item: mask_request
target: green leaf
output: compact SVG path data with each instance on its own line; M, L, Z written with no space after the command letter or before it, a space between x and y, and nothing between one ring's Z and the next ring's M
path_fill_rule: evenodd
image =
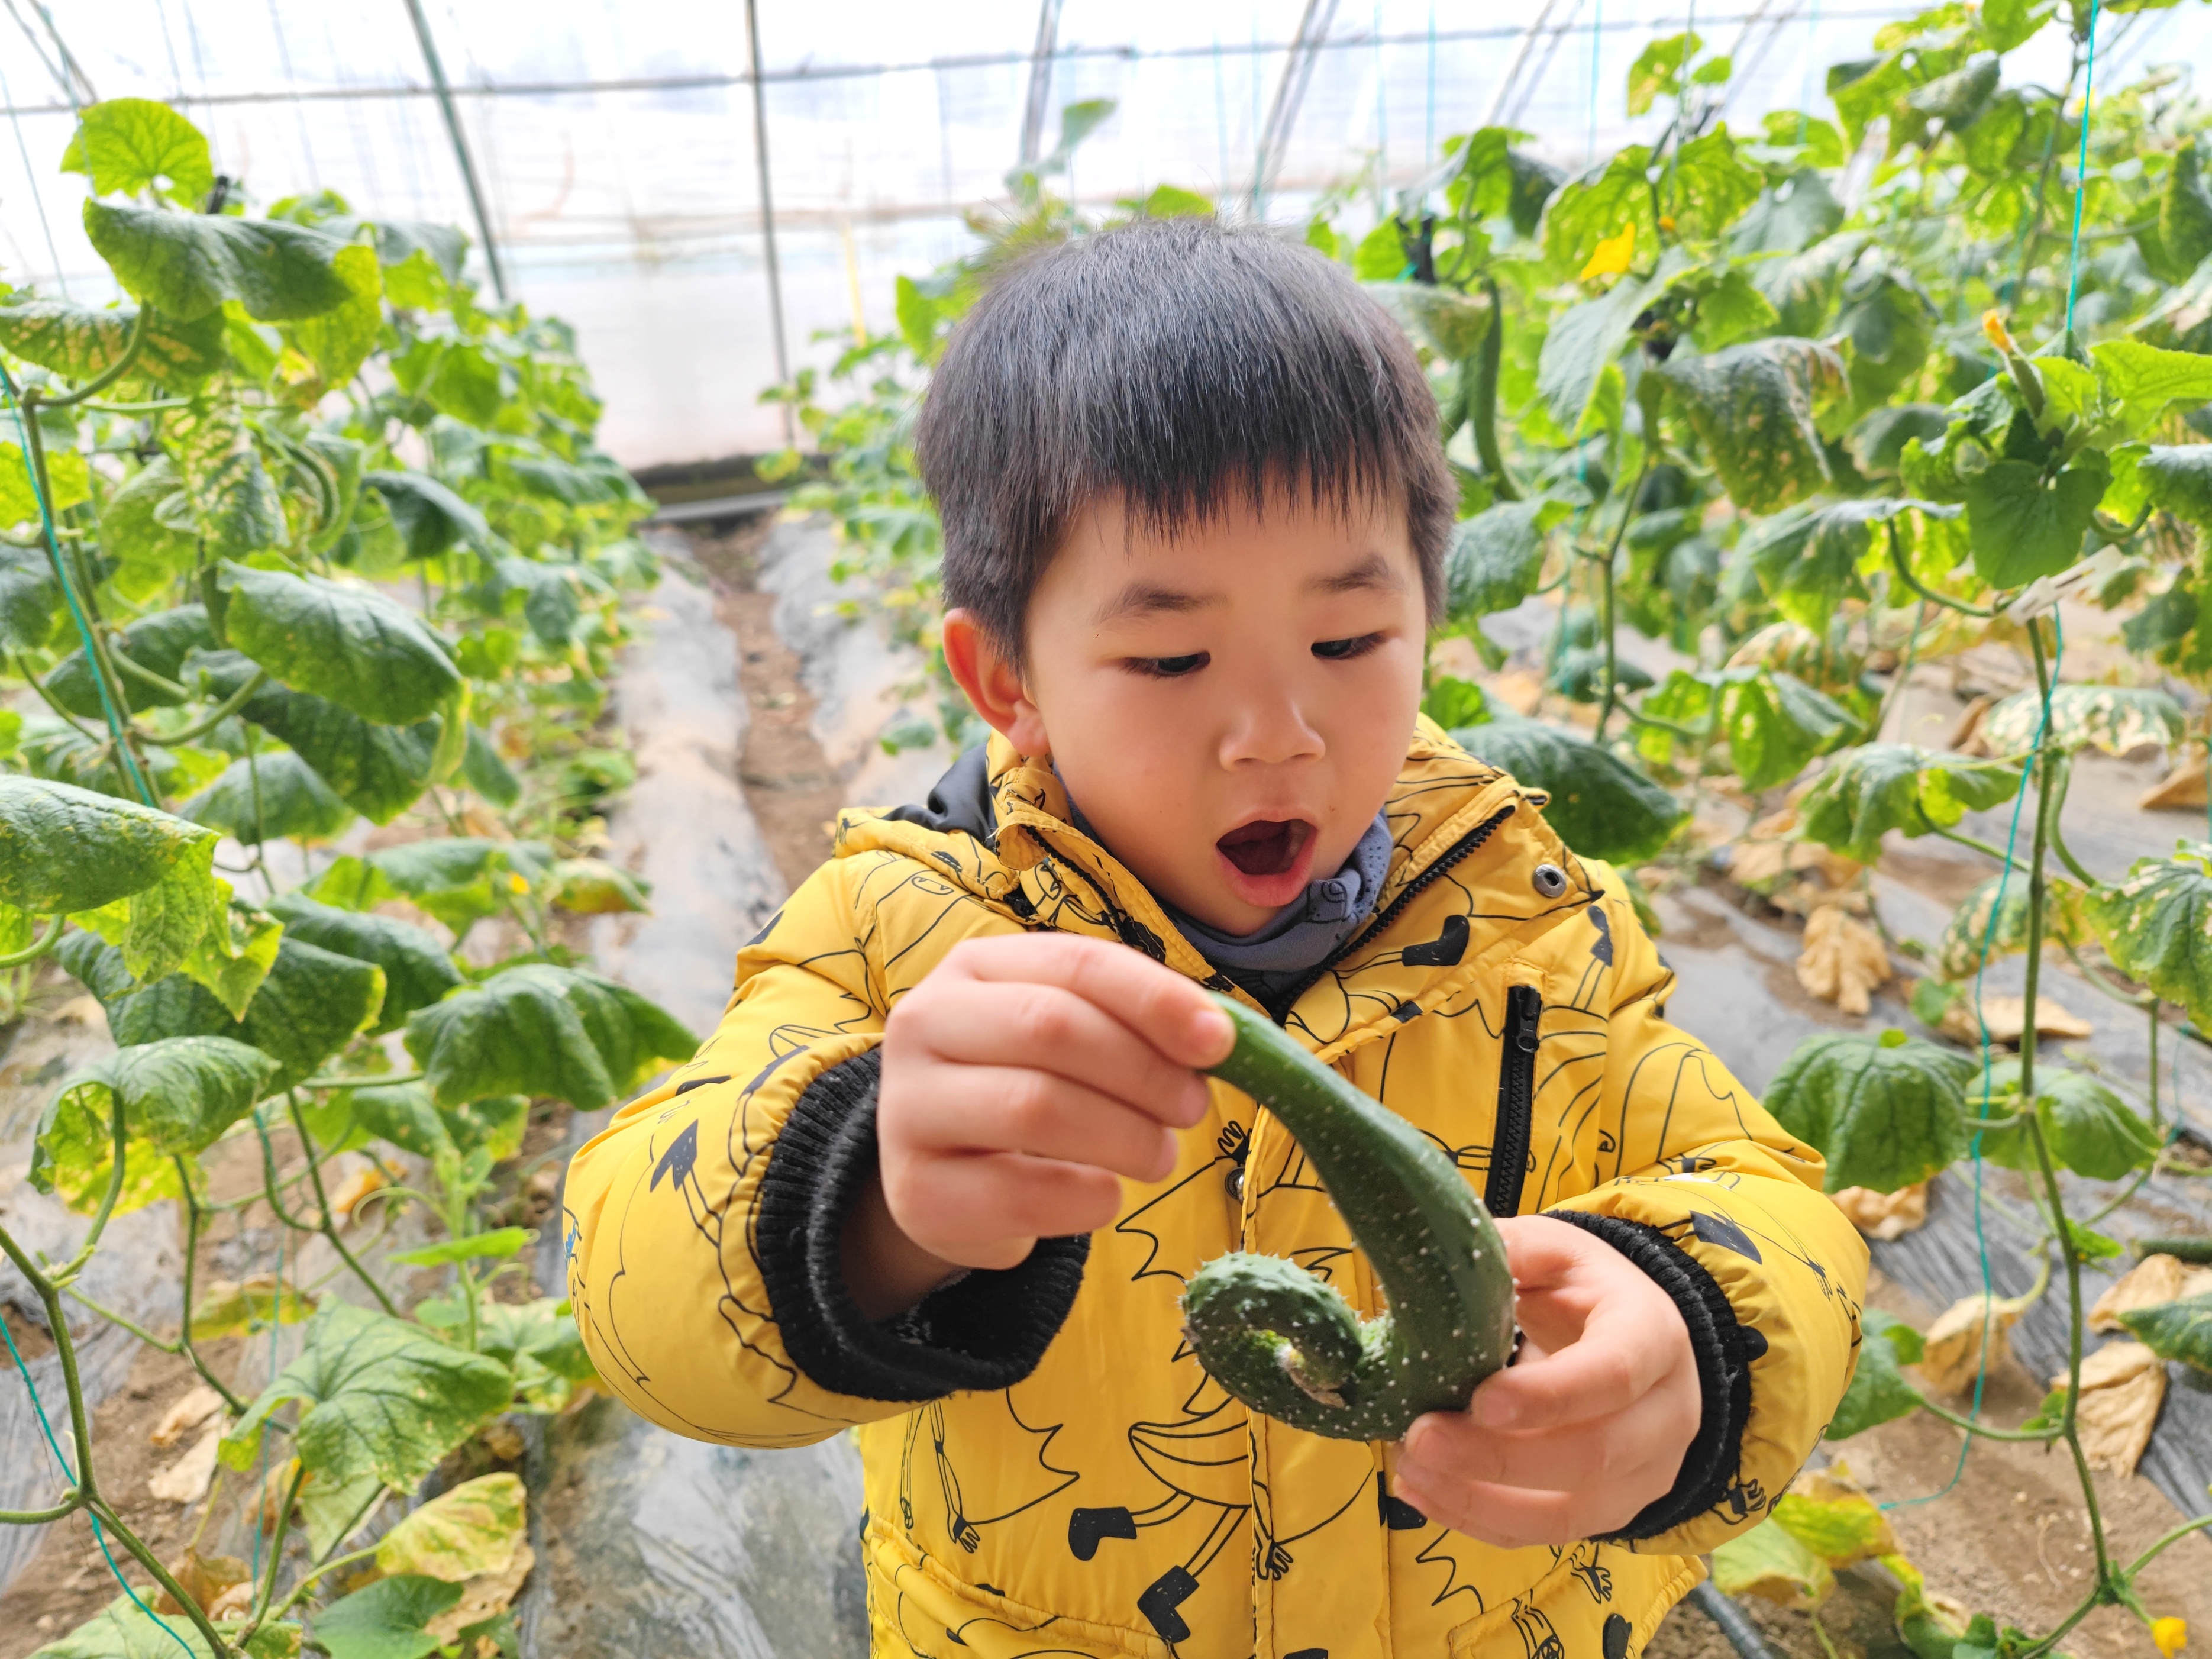
M638 914L649 913L648 883L619 866L598 859L561 860L553 866L548 884L553 902L572 913L589 915Z
M530 1363L540 1366L553 1377L569 1382L588 1382L598 1375L581 1340L568 1301L543 1297L525 1303L485 1302L480 1309L480 1350L521 1370Z
M1435 284L1413 282L1377 281L1363 283L1367 292L1386 307L1410 337L1447 361L1462 362L1473 357L1489 333L1493 313L1486 298L1465 295Z
M1626 225L1635 224L1638 246L1654 246L1658 237L1646 172L1652 158L1648 146L1632 144L1615 153L1607 162L1559 186L1547 200L1541 226L1541 239L1547 262L1555 272L1571 277L1585 266L1600 240L1617 234Z
M0 775L0 902L37 915L89 911L162 884L183 883L195 890L212 890L209 869L216 838L211 831L173 815L68 785L14 775Z
M427 400L434 410L472 427L489 430L496 422L505 397L499 364L480 347L459 338L422 336L389 360L393 375L403 391Z
M441 1643L425 1626L456 1605L463 1596L462 1586L420 1573L383 1577L328 1606L315 1616L313 1634L331 1659L421 1659L437 1651Z
M1474 682L1443 674L1434 678L1422 697L1421 712L1448 729L1480 724L1490 719L1487 698L1480 686Z
M1834 758L1798 806L1800 826L1805 836L1868 866L1878 860L1882 836L1893 830L1911 838L1958 824L1968 810L1984 810L2011 798L2021 781L2019 766L1902 744L1876 744L1853 749Z
M312 896L325 903L359 910L387 897L404 896L459 933L501 908L504 895L526 891L550 872L549 849L536 842L501 842L482 837L450 837L403 843L358 858L338 859L312 886Z
M240 554L281 544L288 537L281 498L234 403L203 401L188 409L167 412L162 418L162 438L174 461L179 482L190 510L188 523L217 555Z
M2117 967L2165 999L2181 1006L2201 1029L2212 1029L2212 843L2182 842L2172 860L2138 860L2123 883L2091 890L2086 900L2087 918Z
M273 967L281 947L283 924L266 914L233 898L216 917L180 966L182 974L212 994L234 1018L241 1018Z
M1798 501L1829 483L1831 474L1814 419L1816 406L1841 390L1842 365L1830 349L1809 340L1780 337L1733 346L1709 356L1685 358L1679 353L1657 370L1671 386L1690 425L1704 445L1731 499L1744 511L1764 514Z
M1908 404L1874 409L1852 428L1846 440L1847 449L1859 471L1869 477L1888 477L1899 471L1905 444L1917 439L1924 445L1940 441L1948 427L1948 416L1940 406L1923 404Z
M1917 1362L1925 1347L1919 1332L1895 1317L1877 1309L1867 1308L1860 1315L1861 1338L1852 1378L1822 1437L1841 1441L1881 1424L1906 1416L1920 1404L1919 1393L1900 1375L1899 1365Z
M224 628L232 644L295 690L313 694L381 725L405 725L425 718L453 696L461 680L442 642L413 611L366 586L227 564L222 569L220 582L228 596Z
M496 1473L472 1479L451 1488L404 1516L379 1540L374 1559L379 1570L389 1577L416 1573L455 1585L482 1574L507 1571L526 1534L526 1494L521 1479L513 1473Z
M270 913L283 921L287 937L380 967L386 974L386 993L371 1036L398 1030L414 1010L432 1005L464 982L462 975L440 943L424 930L392 917L348 910L320 903L301 892L279 894L267 902Z
M495 807L512 808L521 798L521 783L483 730L472 726L468 730L460 771L462 778L475 793Z
M1931 302L1915 283L1879 267L1865 276L1856 276L1846 283L1838 326L1850 343L1845 366L1855 410L1864 412L1879 407L1918 374L1934 343L1936 318Z
M326 1303L304 1328L302 1351L262 1393L220 1447L225 1465L241 1471L251 1467L269 1416L294 1401L303 1407L295 1431L295 1446L304 1467L315 1480L340 1485L370 1477L403 1491L410 1489L485 1418L504 1407L511 1391L510 1373L497 1361L449 1346L405 1321L334 1301Z
M131 623L110 645L134 663L165 678L176 680L190 652L213 647L204 608L194 603L157 612ZM67 656L46 677L46 690L65 708L86 720L100 720L103 716L96 678L81 648ZM183 700L126 675L129 699L133 709L173 706Z
M1808 169L1842 167L1847 160L1841 135L1832 123L1795 110L1782 109L1771 111L1761 120L1766 143L1776 148L1802 148Z
M94 194L137 195L164 178L171 183L166 194L195 213L215 187L215 173L207 137L191 122L167 105L146 99L122 98L93 103L77 111L77 125L61 161L59 170L88 174Z
M1711 1559L1713 1583L1723 1593L1731 1595L1753 1595L1786 1607L1800 1608L1818 1606L1833 1588L1833 1573L1826 1562L1771 1518L1714 1547Z
M2037 465L2002 459L1964 480L1960 492L1967 508L1970 540L1976 571L1990 586L2010 590L2069 568L2081 556L2083 538L2109 481L2109 471L2100 451L2086 450L2046 484Z
M333 257L331 266L349 292L346 301L329 312L291 324L288 331L292 343L312 363L324 386L337 386L348 382L379 344L384 325L381 277L376 251L363 245L342 247Z
M1963 1121L1965 1091L1979 1070L1970 1056L1916 1038L1893 1043L1853 1036L1822 1035L1808 1039L1793 1052L1769 1086L1765 1107L1787 1131L1820 1150L1828 1160L1823 1189L1831 1194L1855 1186L1888 1193L1929 1177L1966 1154L1967 1135Z
M2157 273L2171 283L2185 282L2206 257L2212 256L2212 191L2203 177L2197 140L2193 137L2185 140L2175 152L2160 200L2157 240L2168 268Z
M323 221L324 228L353 242L364 227L372 231L378 258L387 267L403 266L419 257L446 283L458 283L461 278L470 238L459 228L434 222L380 218L372 220L342 215Z
M2201 1372L2212 1373L2212 1291L2179 1301L2127 1310L2118 1315L2122 1325L2162 1358L2183 1362Z
M2167 693L2148 688L2063 684L2052 689L2048 727L2043 737L2044 747L2071 753L2091 745L2118 757L2149 744L2172 750L2182 743L2184 718L2179 704ZM2041 692L2032 689L2009 696L1990 708L1981 726L1982 741L1991 750L2005 755L2023 755L2034 746L2042 704Z
M234 300L255 319L274 323L318 316L345 304L352 292L334 263L344 243L323 230L282 222L141 209L88 199L82 212L87 235L123 288L137 300L182 321L193 321Z
M511 1226L447 1240L392 1255L391 1261L410 1266L425 1267L447 1265L466 1260L512 1257L538 1237L532 1230Z
M2154 425L2173 402L2196 406L2212 400L2212 356L2160 349L2133 338L2103 341L2090 349L2105 396L2118 406L2127 436L2138 437Z
M432 720L402 728L373 723L320 697L266 684L243 705L243 715L289 746L348 804L375 823L386 823L427 788L440 726ZM186 670L208 680L214 695L226 696L242 685L254 666L240 653L227 652L195 655Z
M1628 343L1635 319L1643 313L1650 297L1662 284L1656 276L1648 284L1626 276L1606 294L1580 302L1553 316L1540 347L1537 372L1537 391L1553 417L1569 434L1578 430L1604 372Z
M2145 498L2149 505L2192 523L2202 532L2212 531L2212 445L2151 446L2136 459L2136 471L2144 486Z
M213 1036L178 1037L119 1049L66 1080L46 1108L36 1128L29 1178L38 1191L61 1194L80 1211L96 1207L109 1178L113 1162L112 1115L120 1102L127 1135L124 1194L118 1211L176 1192L170 1156L197 1153L212 1144L276 1082L276 1061L244 1042Z
M648 1074L657 1059L686 1059L696 1048L696 1039L661 1008L632 990L588 971L531 964L506 970L410 1016L404 1037L408 1051L422 1066L441 1106L486 1096L512 1094L555 1097L587 1111L607 1103Z
M280 838L327 842L354 820L355 813L302 759L289 750L267 750L232 763L214 782L180 806L181 814L248 846Z
M1688 813L1668 792L1620 760L1611 750L1578 735L1531 720L1509 717L1451 733L1455 740L1476 756L1510 773L1522 786L1549 793L1544 817L1562 840L1583 856L1631 865L1649 859L1662 848Z
M136 309L95 309L60 300L18 297L0 307L0 348L73 380L90 380L108 369L122 356L137 320ZM221 321L212 316L185 324L157 315L149 318L132 377L151 380L174 391L189 391L226 367Z
M97 1614L62 1638L33 1651L28 1659L177 1659L180 1642L191 1659L214 1659L208 1645L186 1618L172 1614L158 1624L130 1595L119 1595ZM258 1630L246 1645L249 1659L293 1659L301 1650L301 1628L295 1624L274 1620Z
M2047 1148L2058 1164L2091 1179L2112 1182L2149 1164L2164 1141L2118 1095L2093 1078L2039 1060L2035 1074L2035 1115ZM1992 1066L1986 1108L1978 1080L1969 1087L1968 1130L1975 1129L1978 1115L2001 1117L2019 1112L2020 1066L2018 1060L2002 1060ZM2039 1167L2031 1139L2022 1126L2014 1124L1981 1130L1981 1155L1988 1162L2034 1176Z
M1710 352L1771 332L1779 322L1778 311L1746 272L1732 268L1697 298L1692 336L1699 350Z
M1645 46L1634 61L1628 74L1626 95L1628 113L1634 117L1647 113L1658 96L1679 96L1683 67L1703 48L1703 39L1692 32L1655 39Z
M1733 137L1720 125L1679 146L1674 167L1674 206L1683 234L1716 239L1737 222L1760 196L1766 179L1763 172L1738 155Z
M1729 741L1731 761L1745 787L1757 793L1794 779L1810 760L1848 744L1859 732L1859 722L1841 704L1789 674L1764 669L1730 685L1724 696L1720 728Z
M53 636L60 619L64 601L46 550L0 544L0 646L11 650L37 650L44 647Z
M1937 946L1936 967L1940 978L1954 982L1972 979L1981 969L1985 949L1990 961L2026 951L2029 907L2028 883L2017 873L2009 878L1994 876L1976 887L1954 914ZM2070 882L2053 878L2047 885L2044 926L2047 941L2080 943L2086 935L2082 890ZM2002 887L2002 903L1992 930L1990 916Z
M1729 238L1730 251L1741 256L1769 253L1796 254L1834 232L1844 222L1846 213L1816 167L1805 167L1780 183L1765 189L1735 226Z
M198 559L198 538L193 526L192 508L173 462L166 455L157 457L126 479L108 499L100 523L104 549L125 562L124 580L140 580L155 592L176 574L191 569Z
M1932 79L1907 94L1907 106L1926 117L1942 120L1954 131L1970 125L1987 106L2001 80L2001 64L1996 53L1977 54L1960 68Z
M33 489L29 465L22 448L12 442L0 442L0 524L43 526L39 494ZM74 449L51 448L46 454L48 496L45 505L49 512L57 515L89 498L89 474L84 457Z
M385 501L410 559L434 558L460 544L483 550L495 540L482 513L439 481L417 473L370 470L362 481Z
M333 1098L333 1105L343 1104L352 1125L404 1151L434 1162L443 1156L459 1157L463 1151L446 1119L434 1105L428 1085L419 1081L379 1085L368 1078L362 1085L338 1092Z
M1567 502L1541 498L1496 505L1459 525L1444 559L1447 624L1463 627L1482 615L1512 609L1529 596L1539 584L1549 532L1574 511Z

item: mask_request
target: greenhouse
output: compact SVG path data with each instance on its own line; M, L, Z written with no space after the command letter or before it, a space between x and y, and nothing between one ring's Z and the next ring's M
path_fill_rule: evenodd
M0 1659L718 1659L1471 1655L1481 1659L2175 1659L2212 1627L2212 108L2193 83L2212 18L2195 0L1543 0L787 6L3 0L0 102Z

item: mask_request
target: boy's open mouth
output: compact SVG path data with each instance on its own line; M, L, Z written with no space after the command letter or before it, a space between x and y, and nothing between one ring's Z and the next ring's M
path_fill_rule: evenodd
M1223 856L1241 872L1255 877L1283 876L1297 866L1315 834L1315 827L1308 821L1260 819L1242 825L1220 837L1216 843Z

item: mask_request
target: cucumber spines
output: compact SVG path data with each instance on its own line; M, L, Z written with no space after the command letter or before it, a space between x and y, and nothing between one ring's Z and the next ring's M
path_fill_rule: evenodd
M1354 1440L1395 1439L1423 1412L1463 1408L1477 1383L1504 1364L1512 1349L1512 1288L1501 1237L1462 1172L1418 1131L1315 1059L1293 1038L1242 1004L1218 996L1237 1033L1234 1049L1210 1071L1270 1109L1297 1141L1374 1268L1391 1311L1363 1322L1336 1290L1282 1259L1238 1252L1209 1263L1189 1280L1182 1300L1189 1339L1204 1367L1248 1406L1303 1430Z

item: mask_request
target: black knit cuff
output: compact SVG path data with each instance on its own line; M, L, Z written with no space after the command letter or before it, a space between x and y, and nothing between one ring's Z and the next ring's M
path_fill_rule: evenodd
M1065 1322L1081 1285L1090 1242L1088 1235L1040 1240L1025 1261L1006 1271L973 1271L932 1293L907 1313L872 1323L863 1316L846 1289L842 1250L845 1221L877 1166L876 1112L881 1051L872 1049L822 1073L799 1098L777 1139L755 1204L755 1248L773 1314L790 1358L817 1386L848 1396L900 1402L927 1401L957 1392L1006 1389L1030 1375Z
M1750 1414L1750 1362L1753 1345L1719 1285L1698 1262L1656 1227L1614 1217L1563 1209L1545 1213L1595 1235L1642 1269L1673 1299L1688 1330L1698 1370L1703 1407L1700 1425L1684 1456L1674 1486L1601 1541L1622 1542L1656 1537L1719 1504L1740 1473L1742 1436Z

